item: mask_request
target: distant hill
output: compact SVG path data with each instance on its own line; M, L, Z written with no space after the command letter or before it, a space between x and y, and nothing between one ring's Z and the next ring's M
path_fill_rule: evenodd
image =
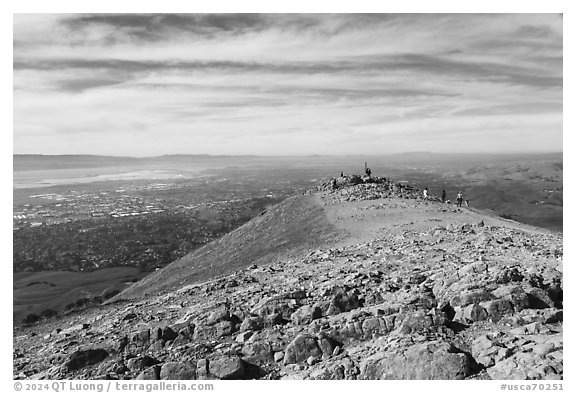
M201 163L226 163L230 162L237 163L249 163L259 159L266 159L266 157L246 156L219 156L202 154L200 155L166 155L154 157L131 157L109 156L87 155L57 155L15 154L13 157L13 171L47 170L86 168L112 167L154 166L155 165Z
M15 154L13 157L13 171L20 171L45 170L80 168L87 168L128 165L138 163L139 159L128 157L101 156L93 155L34 155L36 154L25 155Z

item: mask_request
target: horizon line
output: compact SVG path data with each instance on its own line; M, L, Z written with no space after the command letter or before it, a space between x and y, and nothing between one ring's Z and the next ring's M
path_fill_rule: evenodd
M245 154L216 154L194 153L184 153L164 154L152 156L107 155L99 154L74 154L70 153L60 154L30 153L13 153L13 157L18 156L62 157L104 157L117 158L146 159L182 156L205 157L216 157L214 158L228 157L282 158L293 157L303 158L326 157L378 157L416 154L429 155L450 155L454 156L477 155L540 155L563 154L563 151L545 151L541 152L525 151L495 152L487 152L483 151L473 152L441 152L419 151L406 151L405 152L378 154L363 154L359 153L351 154L297 154L275 155Z

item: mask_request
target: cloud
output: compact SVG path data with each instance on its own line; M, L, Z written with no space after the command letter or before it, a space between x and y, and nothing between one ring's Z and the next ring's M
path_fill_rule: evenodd
M328 146L335 153L385 152L424 142L423 150L485 148L491 151L500 147L487 141L486 135L516 142L518 149L562 150L562 18L551 14L404 14L400 15L368 14L301 15L297 14L98 14L26 15L14 16L14 151L19 152L55 152L137 155L180 153L246 154L320 152ZM389 140L380 147L372 142L383 135ZM555 137L542 138L547 133Z

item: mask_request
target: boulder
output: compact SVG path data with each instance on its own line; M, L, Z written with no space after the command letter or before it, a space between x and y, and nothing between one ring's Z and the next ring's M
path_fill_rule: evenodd
M488 319L494 322L498 322L503 316L515 313L513 305L510 301L503 299L498 299L487 302L481 304L488 314Z
M192 380L196 379L196 365L188 361L182 362L168 362L163 364L160 371L159 378L163 380Z
M463 379L472 374L476 368L476 364L470 356L461 352L447 342L431 341L406 348L402 350L391 352L383 350L365 359L361 364L360 379L373 379L410 380L414 379L433 380L452 380Z
M456 306L464 307L470 304L483 302L489 300L496 298L492 294L484 290L476 290L474 291L466 291L453 297L450 301L450 305L453 307L458 307Z
M524 309L529 308L530 304L529 298L528 296L521 286L513 285L509 286L504 286L492 291L492 295L493 295L497 298L509 301L513 306L515 311L518 312Z
M322 352L315 337L307 334L299 334L286 348L284 358L284 365L303 362L311 356L315 356L322 357Z
M210 326L200 325L195 327L193 336L193 340L197 342L201 342L212 341L216 340L219 336L218 328L214 325ZM220 333L223 331L222 328Z
M221 321L215 325L216 327L216 334L218 338L222 337L229 336L236 331L236 327L233 322L229 321Z
M332 339L328 337L323 337L323 336L319 338L318 338L317 342L320 349L322 353L322 357L325 358L331 357L334 353L335 348L337 347L338 343Z
M492 367L495 363L504 359L511 355L513 351L490 337L485 335L476 338L472 343L471 348L471 353L477 363L478 363L485 367Z
M235 341L239 343L243 343L247 341L254 333L250 330L249 330L241 332L236 338Z
M423 332L431 328L431 327L443 325L447 322L446 318L442 315L433 315L423 310L418 311L407 315L397 317L397 323L399 323L401 333L408 334L419 332Z
M209 361L208 366L209 374L219 379L240 379L244 374L244 364L241 358L237 356L222 356L215 359Z
M357 308L362 306L361 302L356 294L349 291L348 292L341 290L336 293L331 300L331 303L328 312L329 315L334 315L342 312L346 312Z
M282 296L273 296L275 297L266 298L262 299L250 312L264 318L271 315L275 314L279 314L282 318L286 320L290 320L290 317L294 311L298 308L298 299L281 297Z
M90 365L96 364L108 357L108 352L103 349L89 349L85 350L80 350L73 352L65 363L65 368L70 371L80 369Z
M242 322L239 329L242 332L250 330L251 331L257 331L261 330L264 326L264 319L261 317L246 317Z
M208 316L206 320L206 324L209 326L214 325L220 322L225 321L229 321L231 318L229 310L226 307L222 306L217 309L211 312Z
M147 355L143 355L145 356L140 356L128 359L127 363L126 364L129 370L134 371L144 370L145 369L151 366L160 363L155 359Z
M529 308L538 309L551 308L555 307L555 303L553 299L552 300L547 291L543 289L535 287L528 288L526 291L528 298Z
M293 323L297 325L305 324L309 324L312 320L317 319L322 317L322 311L319 307L307 305L304 305L298 309L292 314L290 318Z
M136 378L136 380L159 380L160 378L160 366L156 365L152 365L154 366L149 367L141 372Z
M514 267L510 268L506 268L497 274L496 281L499 284L507 284L511 282L519 282L523 280L524 276L519 272L518 268Z
M394 326L393 323L391 326L387 326L385 318L377 317L372 317L364 320L362 324L362 331L365 338L378 337L386 334L393 330Z
M261 366L268 363L272 363L274 361L274 357L272 347L269 342L261 340L250 343L246 343L242 349L242 352L244 356L243 360L249 363Z
M476 303L467 306L462 312L461 319L462 317L463 322L467 323L471 323L488 319L488 313L483 307Z

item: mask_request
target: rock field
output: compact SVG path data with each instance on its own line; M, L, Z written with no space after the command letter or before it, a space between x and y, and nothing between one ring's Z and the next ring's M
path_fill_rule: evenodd
M350 234L345 240L302 256L249 267L212 280L137 299L121 300L14 330L14 379L466 379L563 379L563 312L562 235L438 201L435 197L424 201L419 191L380 179L376 183L339 178L335 189L327 183L312 194L335 227Z

